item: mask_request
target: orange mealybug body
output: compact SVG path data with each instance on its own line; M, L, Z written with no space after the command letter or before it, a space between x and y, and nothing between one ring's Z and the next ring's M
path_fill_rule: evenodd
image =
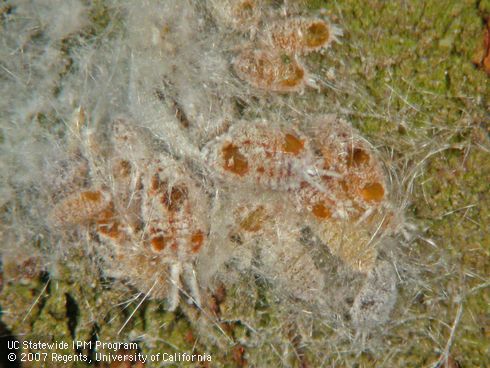
M265 37L267 43L274 47L293 54L306 54L310 52L316 51L329 45L333 38L332 30L329 24L320 19L294 18L289 20L273 23L267 31Z
M187 172L175 161L167 156L149 161L143 179L142 216L145 220L145 234L152 249L155 253L170 254L190 256L198 252L203 245L207 231L207 222L202 203L206 201L200 189Z
M301 211L308 211L315 220L311 225L315 233L328 247L330 251L352 269L365 273L374 268L377 256L377 242L389 233L393 215L388 199L387 181L379 158L376 153L350 124L333 116L327 116L310 123L311 148L315 151L319 186L303 181L295 194L296 207Z
M234 69L238 77L256 88L274 92L290 92L301 91L307 83L307 74L305 69L294 56L283 52L275 52L277 50L245 49L236 57L233 63Z
M97 190L84 190L82 191L76 192L65 198L58 203L52 212L50 217L55 224L68 225L78 225L94 219L105 209L110 205L110 196L105 192Z
M268 124L264 122L244 122L236 123L226 134L219 137L208 145L204 151L205 159L210 166L218 175L222 179L229 182L271 189L288 190L298 188L302 180L309 180L309 171L313 166L313 157L308 139L303 134L292 128L281 128L273 124Z
M316 218L321 220L330 218L354 221L365 215L368 216L387 202L387 186L384 172L379 159L374 151L359 135L356 130L347 123L341 120L327 118L316 122L312 134L312 144L318 156L318 169L320 185L325 189L321 191L307 183L302 183L299 193L300 202L308 208Z

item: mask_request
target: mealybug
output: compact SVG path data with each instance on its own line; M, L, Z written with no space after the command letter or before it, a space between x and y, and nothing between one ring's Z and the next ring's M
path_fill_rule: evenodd
M109 151L107 177L100 182L111 183L103 190L81 190L61 200L52 211L51 216L57 225L85 225L93 227L99 239L109 246L105 253L109 272L116 276L125 278L143 292L154 297L168 297L171 311L178 305L181 274L185 279L195 303L200 304L199 290L193 267L194 260L206 242L208 229L207 218L207 197L183 165L172 158L161 153L156 158L138 140L144 133L137 134L138 130L120 119L113 124L111 139L113 149Z
M291 127L280 127L273 123L259 122L249 122L243 121L236 124L225 134L208 144L204 151L206 161L209 165L218 175L220 179L233 183L272 189L286 190L299 188L301 181L312 181L311 177L314 164L313 156L308 139L302 133Z
M235 58L233 63L234 69L238 77L256 88L274 92L291 92L302 91L308 82L307 77L307 72L294 55L283 52L278 52L275 50L252 49L246 48Z
M296 18L274 23L268 28L265 34L266 42L272 46L291 54L306 54L310 52L319 50L329 45L333 38L332 30L329 24L319 19Z

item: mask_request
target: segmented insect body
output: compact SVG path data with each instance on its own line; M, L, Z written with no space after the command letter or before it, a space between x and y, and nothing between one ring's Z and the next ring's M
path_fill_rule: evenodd
M356 220L364 216L368 217L376 210L382 207L387 202L387 190L384 173L379 159L375 153L350 125L344 121L334 118L328 118L317 122L312 134L312 144L320 156L320 165L318 172L321 177L321 186L326 189L321 192L307 183L303 183L298 193L301 204L306 206L317 219L331 219Z
M63 199L56 205L50 215L53 224L58 225L79 225L87 223L97 218L101 212L111 205L110 195L105 192L97 190L83 190L74 193Z
M239 78L247 82L254 87L259 89L276 92L293 92L302 91L308 82L308 76L305 69L294 55L283 52L278 52L274 50L257 49L249 48L243 50L234 60L233 65L235 72Z
M168 298L169 310L174 310L178 305L181 286L181 276L183 276L195 303L200 306L200 293L193 267L193 262L207 240L208 225L206 217L207 197L201 190L191 176L180 163L168 156L160 154L158 158L143 160L137 163L142 172L141 185L135 195L140 198L140 225L129 233L125 230L122 236L120 231L110 233L110 229L118 229L121 225L116 221L105 223L111 239L112 248L116 263L109 266L110 272L115 276L127 279L132 285L156 298ZM107 230L103 235L100 220L98 226L98 233L108 239ZM124 231L128 224L123 224Z
M301 180L309 180L310 171L313 166L313 156L307 138L293 128L281 128L272 124L245 122L238 123L231 128L228 133L220 137L207 146L204 152L207 162L220 178L231 183L248 185L254 187L258 186L267 189L287 190L299 187Z
M266 43L285 52L292 54L306 54L328 46L331 42L333 38L332 30L329 24L320 19L294 18L278 22L275 22L266 29L265 35Z
M365 273L374 267L377 255L377 243L384 236L392 215L388 202L386 179L379 159L374 151L348 123L333 116L327 116L312 122L308 136L311 137L311 144L317 156L315 161L321 188L304 181L295 192L295 198L299 211L308 211L316 221L311 224L315 233L328 247L332 254L338 257L352 269Z
M84 225L93 226L99 239L109 247L100 251L107 261L108 272L112 275L126 279L144 293L157 298L168 297L171 311L178 305L181 274L185 278L195 303L200 304L199 290L193 268L193 263L201 248L206 242L208 227L206 216L208 203L206 196L184 166L169 156L151 151L151 142L141 140L146 134L121 120L112 125L111 135L112 149L107 160L109 165L108 178L102 181L110 183L109 187L103 190L81 190L60 201L54 208L51 216L61 225Z
M273 92L287 93L292 92L302 92L305 86L317 87L314 80L298 59L298 56L322 49L330 45L335 36L340 34L339 30L320 19L302 18L294 18L284 20L269 22L259 31L259 36L254 45L246 44L242 47L240 52L233 61L234 70L237 76L255 88ZM255 6L247 5L250 15L254 14ZM255 28L249 25L249 29Z
M206 196L187 172L175 161L169 157L162 156L158 159L153 159L148 163L143 180L143 199L142 216L145 220L145 233L153 251L159 254L175 254L177 258L183 257L187 258L199 252L204 243L207 232L207 223L205 210Z

